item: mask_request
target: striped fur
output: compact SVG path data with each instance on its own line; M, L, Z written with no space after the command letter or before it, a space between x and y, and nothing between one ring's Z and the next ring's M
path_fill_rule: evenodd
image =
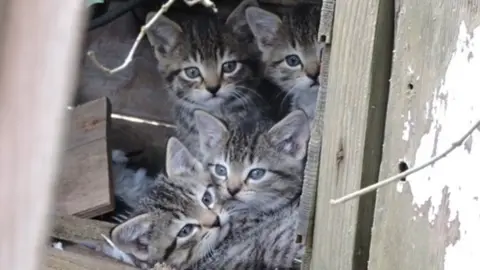
M297 258L303 257L304 247L302 244L296 244L296 222L298 218L298 214L296 210L298 206L298 199L293 204L280 210L276 214L263 216L251 211L246 211L241 214L237 212L231 216L232 222L232 231L222 243L198 263L197 267L188 268L192 270L220 269L264 270L285 269L299 269L300 264L295 262Z
M200 131L200 140L205 152L210 153L204 161L204 166L208 167L223 199L227 199L224 207L228 209L232 225L232 231L222 243L211 253L200 261L195 269L296 269L299 265L294 265L295 258L302 257L304 249L303 245L295 243L298 214L297 212L301 190L306 143L309 137L308 119L301 110L296 110L287 115L283 120L273 125L252 125L249 130L230 130L219 120L204 112L196 112L197 123L201 123L204 128ZM266 173L260 178L251 171L264 168ZM218 170L217 165L225 166L225 170ZM236 186L238 190L235 194L230 193Z
M277 123L261 123L251 126L247 129L230 129L218 119L207 113L199 111L195 113L197 123L203 127L200 133L200 144L207 155L204 161L204 167L208 167L222 199L226 199L226 206L232 221L232 231L222 243L211 253L200 261L195 269L294 269L294 259L303 256L304 245L295 243L296 233L297 211L302 184L304 160L309 134L308 118L301 110L295 110ZM253 173L257 169L265 170L265 174ZM224 169L219 169L219 164Z
M309 129L307 117L300 109L289 114L279 122L274 125L266 122L250 125L248 129L229 128L220 120L205 112L197 111L195 115L197 125L204 127L200 130L200 142L201 148L205 155L203 166L209 169L223 199L233 199L241 202L256 211L263 213L271 213L288 205L300 196L302 185L302 177L304 165L303 160L306 154L307 141L309 137Z
M265 65L265 77L280 87L291 102L291 111L298 109L304 110L311 122L314 116L317 94L319 90L319 81L321 46L317 39L321 5L298 4L281 16L257 7L250 7L246 9L246 18L249 26L255 37L256 42L262 54L262 58Z
M198 14L178 20L178 24L164 16L160 17L147 34L151 43L154 47L159 66L159 70L164 77L174 103L173 117L177 126L177 136L195 156L201 155L198 146L198 129L195 125L193 113L197 108L207 111L229 123L241 124L245 122L255 121L266 116L270 109L257 88L261 82L258 50L254 44L253 37L246 22L244 9L248 6L254 6L258 5L255 0L245 0L224 21L214 14ZM147 18L151 18L154 13L150 13Z
M159 175L145 197L141 201L133 217L114 228L111 233L111 239L120 250L129 255L138 267L149 267L158 262L164 262L173 267L180 269L184 269L192 265L212 251L219 243L223 241L230 231L229 214L224 210L213 186L209 175L200 164L176 138L170 138L167 147L167 175ZM106 254L111 254L107 247L103 249Z
M215 269L292 269L294 258L302 256L303 246L295 244L296 213L301 185L301 169L294 165L293 159L300 159L306 152L299 144L302 131L295 136L289 135L294 130L302 130L300 123L308 127L306 117L301 111L296 111L257 137L257 143L269 143L268 147L254 147L255 143L250 145L259 153L260 149L276 149L268 153L274 156L276 151L282 152L284 156L290 155L290 161L276 169L283 178L276 178L277 182L286 181L297 185L276 185L273 179L264 179L274 186L290 189L277 201L268 201L278 207L258 210L250 200L245 201L232 199L224 201L209 173L177 139L171 137L167 146L166 168L168 177L161 175L150 190L147 197L142 200L140 206L133 218L121 224L112 231L111 237L115 244L133 260L138 267L149 267L157 262L164 262L178 269L206 270ZM203 226L188 238L180 239L177 235L187 223L199 224ZM215 199L209 207L201 200L207 190ZM196 115L209 117L215 121L219 120L204 112L197 112ZM219 216L220 227L213 226L215 216ZM233 156L241 157L240 153Z

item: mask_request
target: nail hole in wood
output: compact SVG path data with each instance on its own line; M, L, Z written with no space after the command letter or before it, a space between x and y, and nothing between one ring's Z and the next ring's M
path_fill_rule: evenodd
M321 35L320 38L320 42L325 42L326 40L326 35Z
M412 83L410 83L407 85L408 89L413 90L414 87Z
M408 165L405 163L407 162L401 161L398 165L399 172L402 173L409 169ZM402 178L399 180L403 181L406 181L406 178Z

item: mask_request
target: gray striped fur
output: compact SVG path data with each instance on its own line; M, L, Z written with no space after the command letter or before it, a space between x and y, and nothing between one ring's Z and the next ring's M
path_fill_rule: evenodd
M210 173L176 138L170 138L167 147L166 167L168 177L160 176L155 185L141 202L141 206L134 218L123 223L113 230L111 238L120 249L131 256L138 266L150 266L157 262L164 262L178 269L195 269L199 270L216 269L292 269L294 258L302 256L303 246L295 243L296 217L302 183L303 160L309 133L308 122L305 114L299 110L291 113L276 125L253 125L244 130L232 129L229 133L227 127L218 119L204 111L196 111L195 118L203 127L200 134L202 150L212 154L207 159L217 160L220 156L232 168L246 172L248 168L260 166L268 171L264 178L253 184L243 181L242 190L234 196L224 194L230 178L222 182L217 178L213 181ZM187 239L180 241L177 234L186 223L202 224L203 228ZM209 208L202 204L201 196L208 190L215 198L215 203ZM214 221L213 216L219 216L221 227L211 228Z
M200 147L205 155L203 162L204 167L209 169L221 196L225 199L231 199L239 201L256 211L263 213L271 213L288 205L300 196L302 185L302 177L307 144L310 132L306 115L300 109L292 112L279 122L275 124L266 122L258 122L242 129L236 128L230 128L217 118L203 111L197 111L195 114L197 125L202 126L200 133ZM255 179L254 174L260 171L264 172L263 176ZM220 168L224 173L220 174Z
M298 109L304 110L311 121L313 121L319 85L319 81L321 46L317 39L321 5L298 4L280 16L257 7L250 7L246 9L246 16L248 24L255 37L256 42L262 54L262 58L265 65L265 77L274 83L286 93L291 102L291 111ZM300 63L293 67L288 64L287 58L293 56L298 56Z
M298 215L297 211L298 201L295 201L295 203L278 211L273 215L257 215L251 211L246 211L241 214L237 212L231 216L232 224L232 231L223 242L207 256L197 263L197 268L193 267L188 269L233 269L256 270L293 269L299 269L299 264L295 263L295 259L303 257L304 247L302 244L296 244L296 223Z
M304 245L295 243L299 200L301 190L306 144L309 138L308 119L302 111L296 109L275 125L261 124L253 125L248 129L230 129L218 119L204 112L196 112L197 123L204 127L200 132L201 150L208 154L204 161L204 166L209 168L220 195L227 200L225 206L228 210L232 224L232 231L220 245L191 269L294 269L294 259L303 256ZM264 177L255 181L247 177L254 168L261 168L267 171ZM219 176L214 167L219 164L226 167L227 175L223 177ZM236 186L241 189L234 196L228 190Z
M167 175L159 175L145 197L141 200L138 208L131 218L114 228L111 233L111 239L119 249L130 256L137 266L144 268L152 266L157 262L164 262L173 267L180 269L185 269L209 254L219 243L223 241L230 231L229 215L218 198L209 175L200 164L176 138L170 138L167 145L167 160L166 165ZM179 234L190 223L195 229L189 234L183 237ZM208 193L211 197L211 203L205 203L202 199ZM111 254L108 248L104 248L104 253Z
M198 146L198 129L195 124L193 112L197 109L205 110L229 123L241 124L245 122L251 122L263 118L270 109L257 88L261 82L260 61L257 49L253 41L253 37L246 22L244 9L248 6L254 6L259 5L253 0L245 0L229 16L224 22L215 14L196 14L186 18L181 18L177 23L162 15L147 33L150 43L154 46L159 65L159 69L165 80L173 102L173 116L177 129L177 136L195 156L201 155ZM194 68L199 76L195 78L189 78L188 73L189 68ZM225 65L235 66L232 72L227 71ZM149 13L147 20L152 17L154 13ZM218 92L213 91L217 88Z

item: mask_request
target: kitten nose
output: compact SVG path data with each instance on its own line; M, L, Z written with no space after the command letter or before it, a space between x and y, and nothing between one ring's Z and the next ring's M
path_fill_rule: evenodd
M216 218L213 224L212 223L212 227L220 227L220 220L219 216L216 216Z
M216 85L214 86L210 86L206 87L207 91L208 91L214 95L219 91L220 87L220 85Z
M240 187L237 187L233 188L227 188L227 189L229 193L232 197L236 195L241 189Z

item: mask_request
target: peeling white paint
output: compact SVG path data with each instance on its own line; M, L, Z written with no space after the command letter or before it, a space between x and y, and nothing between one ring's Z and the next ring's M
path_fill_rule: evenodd
M474 199L480 196L480 132L476 131L473 135L472 147L470 152L463 146L456 149L445 158L439 161L433 166L427 168L407 178L412 190L414 206L419 207L423 205L430 199L432 204L428 214L429 221L433 222L437 216L442 197L442 190L447 186L450 194L449 205L451 212L449 218L450 222L458 217L460 224L460 240L455 244L447 247L444 265L444 270L467 270L480 269L480 202ZM416 152L415 161L417 165L431 159L437 138L436 155L450 147L451 143L459 139L480 117L480 26L475 29L472 37L467 31L466 25L463 21L460 26L456 50L453 55L446 72L444 80L440 88L436 90L431 105L426 106L431 109L431 115L433 122L429 131L422 137L420 146ZM437 131L440 127L441 129L436 139Z
M402 193L403 191L403 190L405 183L404 181L398 181L396 187L397 192Z
M414 74L413 68L409 65L407 68L407 74L410 76Z
M402 138L404 141L408 141L409 139L411 128L411 113L409 110L407 114L407 119L404 123L404 127L403 131Z

